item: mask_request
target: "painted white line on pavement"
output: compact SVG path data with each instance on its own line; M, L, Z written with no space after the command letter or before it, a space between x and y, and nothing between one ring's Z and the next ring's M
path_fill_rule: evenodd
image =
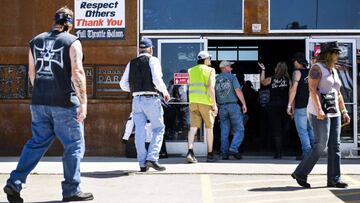
M211 187L211 181L209 175L201 175L201 180L202 196L202 202L205 203L213 203L213 197Z

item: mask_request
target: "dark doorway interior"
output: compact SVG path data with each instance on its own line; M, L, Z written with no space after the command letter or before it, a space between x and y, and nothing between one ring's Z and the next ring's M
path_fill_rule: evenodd
M244 82L244 74L259 74L260 70L257 64L260 60L267 68L266 76L271 76L277 62L282 61L287 61L290 76L293 71L293 67L291 59L295 52L301 52L305 53L305 40L208 40L208 49L213 56L213 66L219 74L220 72L218 66L223 57L232 57L235 62L233 66L233 72L238 77L239 81L243 86ZM257 90L252 92L247 105L249 110L245 127L245 137L240 149L245 155L271 155L274 151L274 144L271 131L268 125L268 118L264 109L261 109L257 98ZM288 156L301 155L301 148L300 143L293 120L292 120L289 132L283 139L283 155ZM220 144L220 132L219 123L217 120L214 131L215 138L214 149L219 152ZM257 50L257 59L254 60L254 55L247 60L239 56L241 50ZM220 54L221 50L226 50L229 54L228 55ZM233 51L232 55L229 50L236 50L237 54L237 59Z

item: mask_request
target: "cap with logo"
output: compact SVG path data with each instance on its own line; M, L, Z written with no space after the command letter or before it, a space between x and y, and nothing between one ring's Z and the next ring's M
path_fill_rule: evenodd
M197 56L197 57L199 60L202 59L211 58L211 55L206 51L200 51Z
M146 48L153 47L152 41L148 38L142 38L139 43L139 48Z
M221 61L219 65L220 69L221 68L233 65L235 63L233 62L228 61L224 60L226 61Z

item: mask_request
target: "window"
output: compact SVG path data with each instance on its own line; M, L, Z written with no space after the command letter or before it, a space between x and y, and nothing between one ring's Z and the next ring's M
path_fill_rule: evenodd
M228 46L230 47L224 46L212 46L208 48L209 52L212 56L215 61L229 60L230 61L258 61L258 47L256 46Z
M239 50L239 61L258 61L258 50Z
M326 30L341 30L360 31L360 4L358 0L304 0L300 1L296 0L270 0L269 4L270 10L270 30L274 31L285 30L291 30L295 32L302 30Z
M158 40L160 48L158 47L159 52L158 52L162 67L163 74L163 78L164 82L168 85L173 78L175 73L180 73L178 72L186 71L197 64L197 55L200 50L206 49L207 45L205 45L203 40L195 39L184 39L186 40L177 39L173 40L169 39Z
M217 60L221 61L222 60L237 61L238 56L237 53L237 47L218 47L217 54Z
M226 0L225 4L223 0L173 0L169 1L159 0L141 0L141 20L142 32L148 32L164 30L166 32L173 32L180 33L178 32L189 33L221 30L219 32L232 31L242 32L243 24L243 0Z

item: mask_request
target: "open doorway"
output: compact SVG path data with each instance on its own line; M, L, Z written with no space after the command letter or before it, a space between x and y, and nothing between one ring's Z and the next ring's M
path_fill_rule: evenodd
M275 39L265 39L263 40L208 40L208 49L213 58L213 66L219 74L220 73L219 64L222 60L227 60L234 61L233 72L238 78L241 85L244 85L245 81L250 81L252 84L252 92L247 100L248 112L245 121L245 137L240 149L245 155L271 155L275 151L274 146L274 140L268 125L270 119L266 113L266 109L261 108L258 101L258 90L260 87L260 69L257 64L260 60L267 68L266 76L271 76L274 72L274 68L277 62L282 61L286 61L289 69L289 75L291 75L294 69L291 60L293 56L296 52L301 52L305 53L305 39ZM290 125L289 131L283 139L283 155L288 156L301 155L301 146L293 120ZM220 143L220 132L219 123L217 120L214 131L215 138L214 149L219 151Z

